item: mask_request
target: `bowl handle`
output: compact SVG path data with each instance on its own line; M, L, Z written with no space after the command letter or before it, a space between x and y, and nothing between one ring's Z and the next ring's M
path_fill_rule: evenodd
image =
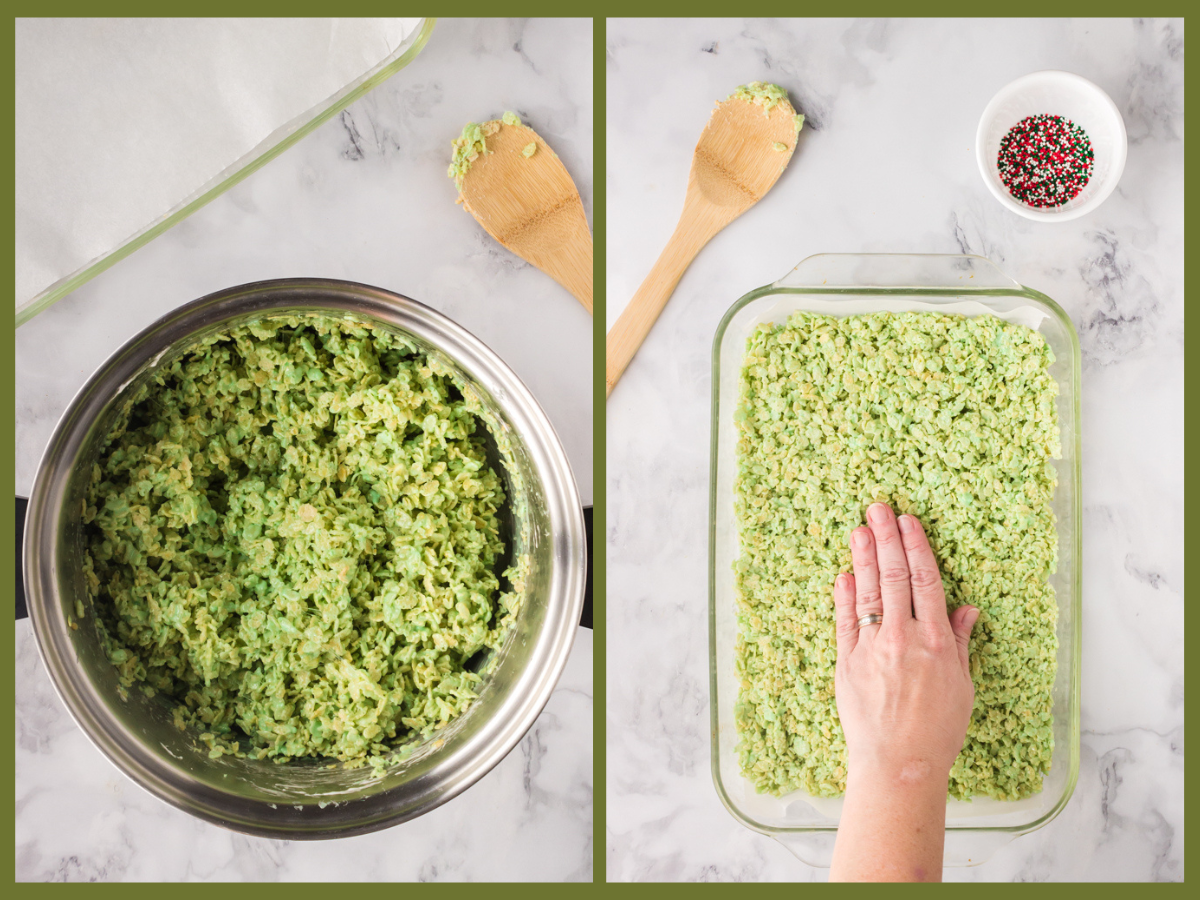
M24 534L28 499L18 495L16 499L16 591L15 600L15 612L17 621L28 617L24 586L23 553Z
M815 254L806 258L773 285L777 288L866 288L951 288L967 291L980 289L993 290L997 288L1020 290L1021 286L986 258L973 255L951 254L838 254Z
M978 830L956 830L945 833L944 867L972 867L986 862L1001 848L1011 842L1016 835L1009 832ZM829 868L832 860L836 831L825 832L785 833L771 835L803 863L816 868Z

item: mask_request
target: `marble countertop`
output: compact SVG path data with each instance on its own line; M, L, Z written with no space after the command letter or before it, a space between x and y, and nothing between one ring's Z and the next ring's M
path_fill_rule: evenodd
M795 157L771 193L702 250L607 404L607 875L614 880L825 880L826 871L805 866L774 840L741 827L721 806L710 776L707 608L707 563L711 344L719 319L747 291L777 280L805 256L822 252L978 253L1066 308L1078 330L1083 352L1083 634L1081 766L1077 788L1064 811L1043 829L1017 839L976 868L946 870L946 880L1183 880L1183 21L1026 21L640 20L607 22L607 323L610 328L671 234L682 205L691 153L714 101L748 80L782 84L807 119ZM1076 72L1104 87L1121 110L1130 137L1128 162L1119 188L1098 210L1074 221L1042 225L1008 212L989 194L976 167L973 144L978 117L995 91L1019 75L1049 67Z
M438 23L426 48L414 62L236 187L20 328L16 335L16 489L28 494L41 452L64 408L91 372L120 344L168 310L222 287L274 277L319 276L366 282L405 294L445 313L485 342L517 372L545 408L567 451L585 504L592 503L592 320L580 304L555 282L496 244L460 206L446 173L449 145L464 123L515 110L552 145L576 180L590 220L593 205L592 20L447 20ZM200 822L141 792L88 743L58 700L42 668L27 620L16 627L16 875L19 880L591 880L592 868L592 632L580 628L564 677L534 727L502 763L464 794L418 820L359 838L303 844L249 838Z

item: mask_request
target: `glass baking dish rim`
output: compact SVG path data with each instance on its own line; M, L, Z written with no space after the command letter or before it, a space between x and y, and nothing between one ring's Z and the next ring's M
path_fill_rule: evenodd
M720 352L727 327L735 315L747 305L764 296L786 294L840 295L933 296L1009 296L1034 300L1062 322L1071 341L1072 357L1071 364L1074 381L1075 461L1070 475L1077 500L1073 507L1075 558L1080 560L1082 548L1081 437L1081 354L1077 331L1064 309L1047 295L1014 282L1016 288L977 286L940 287L860 285L781 286L778 282L752 290L734 302L721 319L714 336L712 352L709 515L708 594L710 721L710 768L716 792L728 812L746 828L768 835L837 833L837 825L783 827L763 824L741 811L729 798L720 773L718 698L716 658L716 557L717 469L720 414ZM984 832L1010 834L1016 837L1039 829L1055 818L1070 801L1078 781L1080 762L1080 734L1082 605L1081 566L1076 565L1072 581L1073 645L1070 689L1076 713L1068 723L1071 741L1068 777L1061 797L1050 809L1031 822L1013 825L969 826L946 825L945 831L957 833ZM797 267L821 256L901 257L934 256L979 260L997 269L987 258L968 254L911 254L871 253L863 254L817 254L805 258Z

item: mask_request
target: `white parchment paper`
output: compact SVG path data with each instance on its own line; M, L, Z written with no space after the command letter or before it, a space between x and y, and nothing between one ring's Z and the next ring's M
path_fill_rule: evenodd
M26 19L16 19L16 305L18 312L49 287L90 265L171 214L280 140L284 133L305 123L345 88L384 62L418 29L421 19Z

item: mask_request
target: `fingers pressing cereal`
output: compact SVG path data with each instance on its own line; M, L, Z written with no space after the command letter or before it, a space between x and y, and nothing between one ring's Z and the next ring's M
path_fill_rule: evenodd
M912 617L912 600L907 559L893 511L886 503L874 503L868 510L867 516L876 547L878 573L884 620L882 628L896 627Z
M898 521L903 545L907 560L910 578L914 618L949 628L944 590L939 569L931 547L921 525L915 517L903 514Z
M855 580L855 611L856 619L866 615L883 613L883 608L873 535L869 528L861 527L854 530L851 535L851 551Z
M858 632L855 596L855 579L853 575L843 573L838 575L835 581L833 594L835 603L837 648L838 658L842 659L850 653L857 644Z

